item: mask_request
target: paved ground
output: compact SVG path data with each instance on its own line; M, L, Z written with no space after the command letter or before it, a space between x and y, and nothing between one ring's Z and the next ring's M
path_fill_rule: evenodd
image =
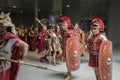
M34 64L47 66L51 68L54 68L61 71L62 72L54 72L46 70L40 69L33 67L23 65L22 64L21 69L19 73L18 80L64 80L67 69L66 68L66 63L61 61L61 65L54 66L47 63L39 62L39 55L34 52L29 52L25 60L27 62L33 63ZM88 57L89 59L88 53L86 56L81 58L81 66L79 70L74 72L72 72L72 80L96 80L95 77L93 70L88 65ZM113 79L111 80L120 80L120 50L118 49L114 49L113 52Z

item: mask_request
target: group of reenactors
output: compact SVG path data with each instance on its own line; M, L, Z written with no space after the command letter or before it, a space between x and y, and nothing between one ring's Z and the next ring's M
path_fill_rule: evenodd
M67 71L66 77L65 80L71 80L72 78L71 72L74 71L78 70L80 67L80 58L81 56L85 56L86 52L86 50L88 50L90 55L89 58L89 66L93 68L96 76L96 80L112 80L112 72L111 68L112 64L112 56L111 58L112 50L112 45L110 41L109 41L104 33L104 25L103 21L99 18L94 18L91 22L90 28L90 32L91 32L86 40L85 39L85 35L84 31L80 28L79 24L76 22L75 25L72 25L70 18L67 16L65 16L61 17L61 21L59 25L53 26L51 26L48 30L46 24L42 23L41 21L37 19L38 23L40 23L41 27L42 27L40 32L36 35L33 29L31 27L28 33L29 39L29 40L26 44L26 39L23 39L23 37L19 35L19 37L14 33L13 33L11 29L13 28L12 26L5 23L5 19L2 14L2 18L0 15L0 35L1 41L0 39L0 80L17 80L17 75L19 70L20 64L22 64L25 62L21 60L26 56L26 54L28 50L29 49L34 51L37 47L38 52L40 55L40 61L43 62L48 61L47 57L49 54L49 61L51 65L52 61L54 65L58 64L58 59L62 58L61 59L66 61ZM9 61L3 60L1 58L2 57L11 59L19 61L18 62L18 64ZM24 36L23 32L20 32L18 33ZM21 29L21 31L25 31L23 30ZM29 43L29 48L28 46Z

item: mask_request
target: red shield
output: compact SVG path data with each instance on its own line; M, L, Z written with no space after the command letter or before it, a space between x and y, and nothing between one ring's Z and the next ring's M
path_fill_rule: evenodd
M104 43L103 41L100 47L99 61L99 66L100 72L101 80L112 80L112 42L108 41L105 41Z
M78 70L80 66L80 47L79 38L77 36L73 36L73 37L67 39L66 46L66 62L69 69L69 70L74 71Z

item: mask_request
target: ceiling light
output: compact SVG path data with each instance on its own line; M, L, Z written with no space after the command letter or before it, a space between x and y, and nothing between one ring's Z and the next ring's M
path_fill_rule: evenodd
M66 7L70 7L69 3L67 6L66 4Z
M20 13L23 13L23 10L20 10Z
M16 8L16 6L11 6L14 8Z

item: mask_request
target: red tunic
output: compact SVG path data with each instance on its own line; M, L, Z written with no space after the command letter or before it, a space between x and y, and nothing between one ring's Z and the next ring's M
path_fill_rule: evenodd
M18 73L20 68L20 65L19 65L15 63L11 63L11 67L7 70L5 72L5 77L0 76L0 80L17 80ZM12 55L11 59L17 60L20 59L20 48L18 47L14 47L14 49L12 51ZM11 33L5 38L6 42L7 40L15 38L15 39L19 39L17 35ZM19 40L15 42L15 46L16 45ZM1 72L0 75L2 74Z
M38 50L38 54L39 53L43 51L48 49L49 47L48 48L49 45L47 40L50 35L47 30L43 29L39 34L39 38L38 42L36 46Z
M92 37L88 39L89 47L90 58L89 61L89 66L94 67L98 67L99 62L98 58L99 56L99 52L100 46L102 42L102 39L100 37L101 34L97 34L97 35L90 36Z
M7 69L3 75L3 72L0 72L0 80L9 80L10 74L10 69L8 69L8 71Z
M37 40L35 31L31 30L28 32L28 38L29 50L31 51L35 51L36 47L36 44Z
M10 79L8 80L17 80L18 74L20 69L20 65L15 63L11 63L10 74ZM20 48L16 46L15 46L13 50L12 51L12 55L11 59L18 60L19 60L21 55L20 52ZM16 41L16 43L17 43L17 42Z
M80 32L80 28L75 29L77 30L74 29L74 34L76 35Z

